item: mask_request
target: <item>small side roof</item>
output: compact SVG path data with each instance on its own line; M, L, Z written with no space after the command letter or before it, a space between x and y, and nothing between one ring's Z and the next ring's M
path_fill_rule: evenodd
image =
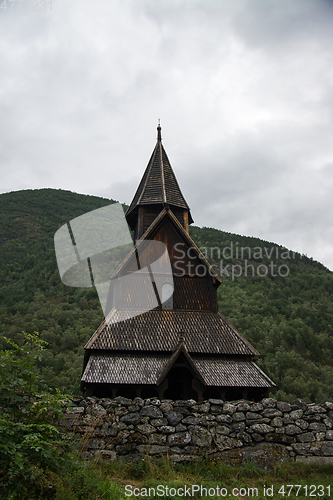
M170 363L173 356L141 354L95 353L91 355L84 371L81 381L85 383L124 384L147 384L158 385L171 367ZM197 374L206 386L242 387L267 388L275 386L274 382L253 362L249 361L191 357L191 361Z

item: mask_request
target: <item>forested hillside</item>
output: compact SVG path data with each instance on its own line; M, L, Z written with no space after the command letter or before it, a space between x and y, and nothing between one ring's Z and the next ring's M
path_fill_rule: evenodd
M333 400L333 274L318 262L256 238L245 237L208 228L192 227L190 233L195 242L222 275L223 282L218 291L220 310L261 353L258 363L277 385L276 397L289 401L301 396L306 402ZM61 225L80 215L113 202L111 200L54 189L40 189L0 194L0 349L5 347L4 336L19 342L23 330L29 333L37 331L41 339L49 342L38 368L49 386L73 393L78 393L83 361L83 347L104 317L94 288L72 288L61 284L56 262L53 239L54 234Z

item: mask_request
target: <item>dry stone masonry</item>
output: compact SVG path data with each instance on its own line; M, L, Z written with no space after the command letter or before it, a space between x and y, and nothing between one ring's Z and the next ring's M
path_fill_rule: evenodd
M267 468L278 462L291 460L307 462L333 463L333 403L328 402L322 405L308 404L299 399L292 404L281 402L271 398L264 399L260 402L241 401L225 402L215 399L199 403L193 400L181 401L136 398L133 400L122 397L111 399L84 398L73 397L61 423L61 427L69 430L84 457L98 456L106 460L123 459L140 459L146 456L159 457L168 456L173 462L192 461L199 457L207 457L211 460L222 460L228 463L240 464L251 460L257 465Z

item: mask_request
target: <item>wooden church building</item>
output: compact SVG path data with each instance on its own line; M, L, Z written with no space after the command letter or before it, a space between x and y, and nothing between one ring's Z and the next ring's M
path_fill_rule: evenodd
M241 399L258 400L268 396L269 388L275 385L255 363L259 353L218 310L217 289L221 284L221 280L189 236L189 226L193 221L189 207L181 191L162 143L160 125L156 145L132 202L125 215L128 224L134 235L134 247L111 277L108 312L105 319L85 346L85 356L81 387L87 396L108 397L123 396L131 398L138 396L143 398L192 399L199 401L210 398L229 400ZM151 242L161 242L162 246L156 246ZM166 248L167 252L163 253L160 248Z

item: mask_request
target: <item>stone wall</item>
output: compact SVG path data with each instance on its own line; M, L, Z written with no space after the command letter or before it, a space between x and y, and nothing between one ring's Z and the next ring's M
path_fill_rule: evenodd
M267 398L258 403L247 401L224 402L215 398L198 404L194 400L178 401L136 398L132 400L122 397L111 399L72 398L60 426L69 430L83 457L91 457L96 455L108 460L113 460L121 457L125 459L138 459L147 455L158 457L168 455L172 461L177 462L194 460L198 457L207 457L211 460L222 460L228 463L242 463L251 460L257 465L267 468L277 461L293 460L307 462L333 463L333 403L317 404L307 404L298 399L292 404L277 401L271 398Z

